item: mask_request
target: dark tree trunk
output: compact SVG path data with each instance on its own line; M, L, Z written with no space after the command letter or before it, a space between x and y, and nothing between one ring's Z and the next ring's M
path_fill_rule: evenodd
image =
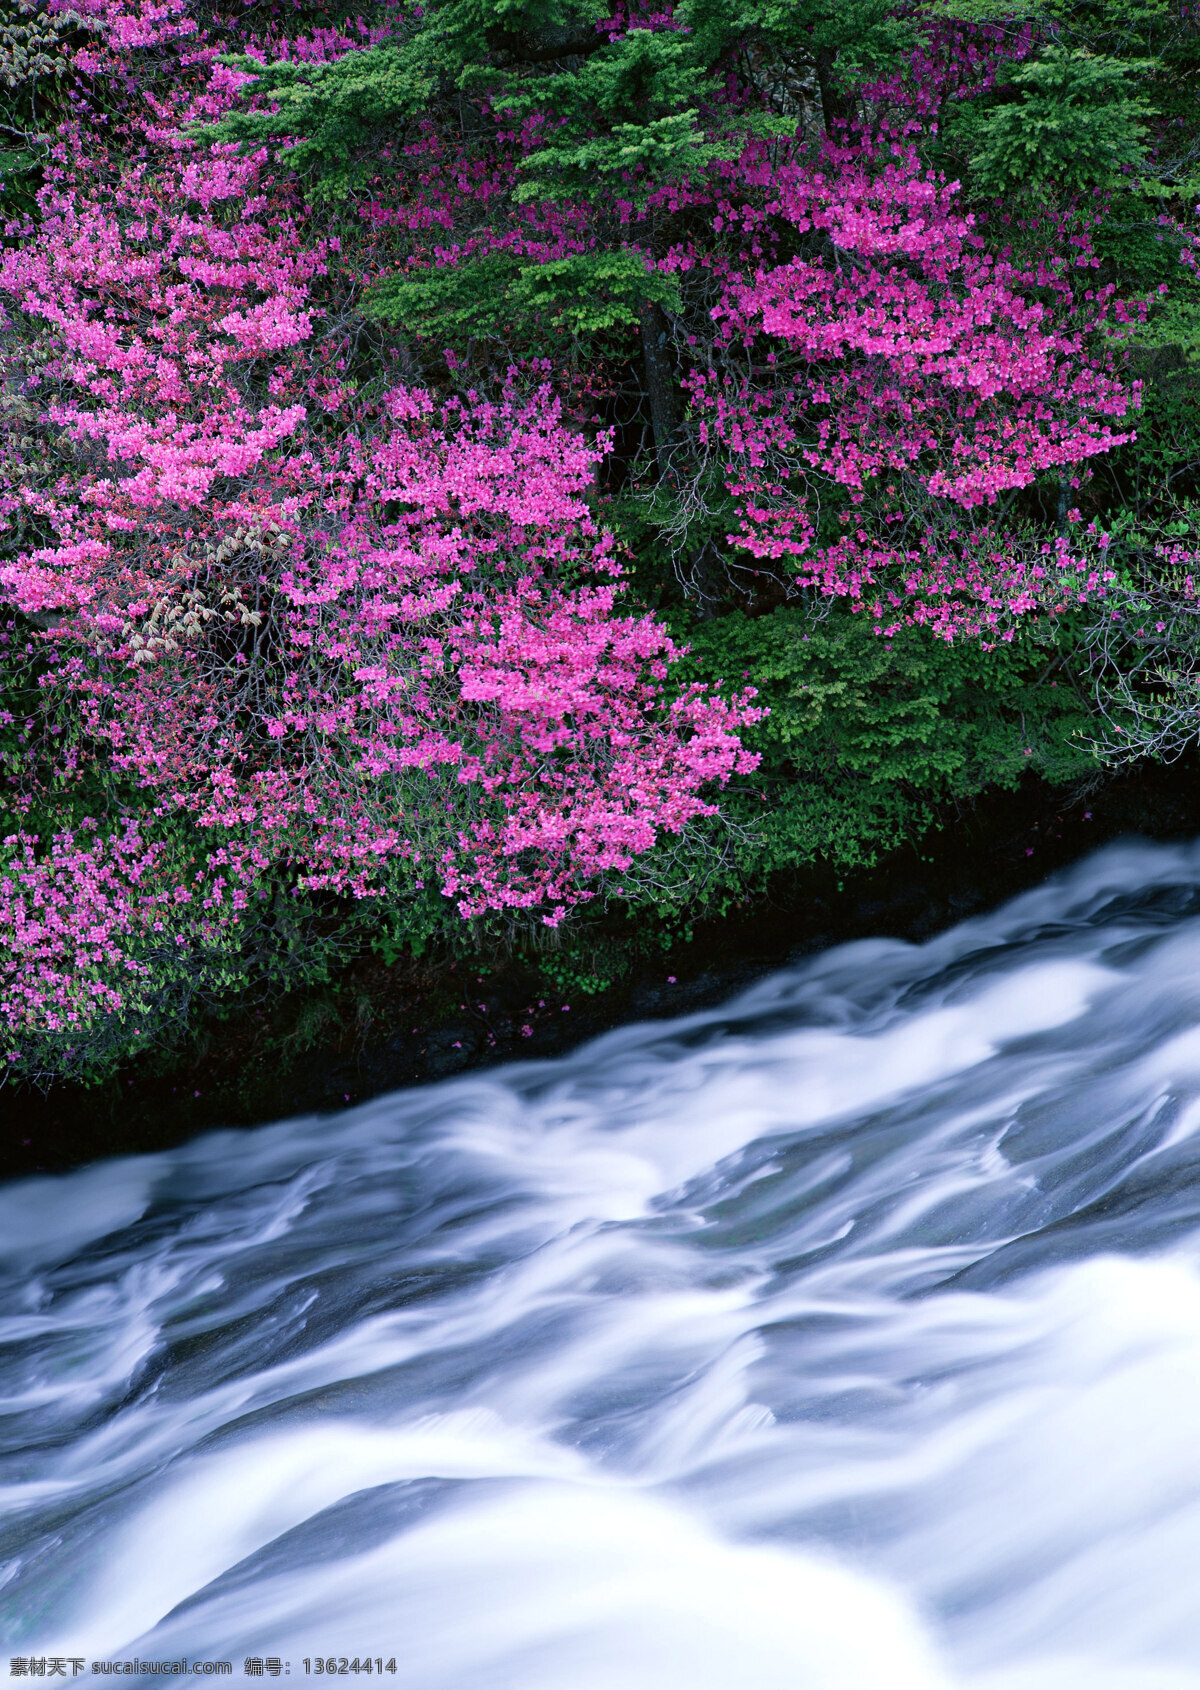
M835 56L829 52L822 52L817 55L815 63L815 71L820 93L823 117L826 133L832 136L843 114L840 103L834 89L832 74Z
M640 307L640 322L646 385L659 477L664 478L669 472L669 453L680 423L680 404L674 364L670 346L670 330L665 314L657 304L647 301Z

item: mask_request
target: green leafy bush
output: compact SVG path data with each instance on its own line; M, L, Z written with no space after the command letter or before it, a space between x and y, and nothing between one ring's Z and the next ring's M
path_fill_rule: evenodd
M1073 635L1067 627L1030 624L1010 642L985 651L972 644L950 645L921 628L905 628L889 640L879 637L866 617L836 611L820 619L805 608L785 606L762 618L733 613L704 624L692 634L692 661L698 674L739 684L751 676L771 714L752 731L751 742L764 758L759 770L724 807L748 832L740 864L755 879L821 859L841 869L869 865L934 822L938 806L968 800L990 786L1011 786L1029 769L1058 784L1084 780L1099 766L1089 741L1090 710L1069 676Z
M978 147L971 161L976 182L983 191L1004 194L1023 188L1073 193L1112 181L1124 167L1140 168L1145 156L1145 130L1151 107L1145 98L1130 91L1128 79L1148 63L1106 57L1052 44L1038 57L1011 71L1003 90L1009 96L982 112L978 120Z

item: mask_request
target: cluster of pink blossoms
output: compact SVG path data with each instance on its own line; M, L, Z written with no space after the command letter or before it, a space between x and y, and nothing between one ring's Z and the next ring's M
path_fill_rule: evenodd
M46 622L44 690L69 701L94 757L141 790L173 840L182 823L195 829L196 851L167 852L155 828L96 817L93 834L7 840L0 926L11 967L0 1010L11 1028L138 1011L135 980L164 948L201 944L205 925L231 923L271 869L301 886L357 895L437 885L464 913L528 908L550 924L667 835L712 812L712 790L756 762L738 738L754 707L668 683L678 653L660 622L626 605L614 543L591 510L596 469L607 444L568 425L551 389L511 382L501 395L442 398L396 376L361 390L352 373L357 322L344 304L359 284L267 158L185 139L185 124L224 109L238 81L193 44L172 96L144 100L152 115L110 147L82 124L61 131L37 215L0 256L4 386L18 397L9 432L38 447L0 497L10 548L0 585L9 604ZM184 35L178 8L109 8L108 51L120 48L139 19L158 24L157 46ZM170 857L178 884L144 891Z
M1039 604L1096 590L1102 579L1074 553L1039 545L1022 551L977 514L1049 471L1076 485L1085 462L1127 440L1140 389L1115 370L1112 348L1125 307L1091 277L1097 266L1085 234L1073 248L1064 227L1061 261L1024 264L989 251L957 201L957 188L921 165L913 147L896 143L882 163L873 149L828 145L820 162L771 163L763 213L792 228L800 254L730 283L714 313L732 368L696 372L689 381L702 443L720 452L741 522L729 541L761 560L798 560L803 583L862 604L882 590L904 620L933 625L946 637L986 630ZM842 511L843 538L817 543L823 500L832 495ZM895 539L896 527L921 530L918 541ZM753 375L734 373L750 356Z
M136 819L128 818L104 834L92 818L45 841L21 832L4 838L5 872L0 875L0 929L6 945L6 971L0 995L0 1022L10 1035L29 1030L71 1041L109 1017L127 1022L136 1037L139 1016L151 1029L164 999L185 1004L199 951L210 971L225 953L237 953L230 936L237 919L237 902L226 877L172 843L153 839ZM20 1045L0 1058L19 1060Z

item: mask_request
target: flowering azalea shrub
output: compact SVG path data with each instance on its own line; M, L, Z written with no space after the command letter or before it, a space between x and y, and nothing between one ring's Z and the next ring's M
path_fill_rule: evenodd
M211 921L234 922L281 870L298 889L367 898L435 885L466 915L525 908L549 924L668 835L713 812L710 792L755 761L738 740L751 703L666 685L677 652L663 625L625 601L617 550L587 501L606 443L567 424L555 394L512 376L497 396L442 396L384 373L364 389L348 372L354 353L338 303L337 243L314 236L291 189L255 157L179 139L180 125L237 85L220 67L157 105L137 147L98 156L82 127L64 129L36 220L0 260L8 390L15 393L22 468L3 491L4 520L18 543L0 569L8 603L48 624L42 693L69 702L78 726L73 758L100 759L162 817L190 817L204 846L171 887L161 842L141 842L136 819L88 818L89 843L72 834L11 837L0 925L14 969L2 1006L10 1028L58 1031L98 1017L146 1018L138 990L146 932L160 933L168 954L212 939ZM37 790L17 784L14 805L37 809Z
M1102 575L1069 549L999 529L990 513L998 501L1052 471L1075 482L1087 461L1127 441L1140 390L1115 368L1110 320L1126 313L1111 284L1100 286L1087 233L1073 246L1064 236L1059 258L1031 265L989 249L958 202L957 187L921 164L914 147L894 145L882 160L873 149L829 145L819 160L764 167L765 215L789 227L796 255L729 284L713 311L725 368L694 373L689 382L702 448L717 452L739 521L728 541L760 560L794 562L800 582L868 606L883 626L926 622L945 637L1012 628L1012 617L1067 594L1077 602L1104 589Z
M90 817L75 831L67 830L46 841L27 834L10 835L0 848L0 931L4 935L7 965L0 1000L6 1037L5 1060L38 1072L101 1070L114 1058L149 1044L167 1019L186 1017L191 997L202 980L207 992L241 983L242 973L236 909L220 871L210 872L182 838L157 837L132 818L105 836Z

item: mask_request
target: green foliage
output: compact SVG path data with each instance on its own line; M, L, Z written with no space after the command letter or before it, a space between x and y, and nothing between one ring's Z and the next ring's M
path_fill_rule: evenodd
M382 129L400 129L426 109L438 86L436 59L422 51L424 36L357 50L329 63L285 62L267 66L247 57L230 60L239 70L257 77L252 91L265 97L265 106L232 112L218 124L197 130L208 140L238 143L250 149L290 138L289 164L300 173L313 176L313 191L318 198L333 199L377 173L379 160L373 144Z
M257 78L252 91L262 101L199 131L209 139L256 146L288 140L291 166L314 177L316 193L333 198L378 173L380 147L399 140L413 121L453 104L464 125L473 122L470 102L483 99L518 116L531 111L552 111L560 125L547 145L526 162L525 198L566 192L589 198L626 171L644 172L656 182L677 179L739 149L709 136L700 117L711 104L718 78L737 60L742 75L763 59L763 110L749 125L763 135L773 132L778 76L813 69L820 83L828 121L859 79L892 69L915 38L914 21L882 0L851 0L835 6L823 0L746 0L732 11L713 0L684 0L675 13L684 28L676 33L635 28L612 41L595 29L609 9L597 0L434 0L389 14L396 37L328 63L229 61Z
M545 67L580 52L607 50L594 25L605 15L603 7L560 0L435 0L424 8L413 5L389 15L396 37L323 64L280 62L267 66L246 57L229 61L256 78L252 93L265 97L262 106L233 113L201 131L207 138L253 146L289 139L289 163L300 172L313 174L317 193L332 198L378 173L379 146L402 138L409 124L438 108L456 107L461 121L469 126L476 118L463 94L497 103L531 94L555 79Z
M365 295L364 310L382 321L398 324L414 334L438 334L455 344L472 335L508 337L513 323L511 296L522 280L521 262L507 253L490 253L459 264L416 266L377 285Z
M1095 233L1095 251L1109 275L1127 289L1151 295L1165 285L1172 297L1172 314L1176 304L1186 301L1193 314L1200 302L1195 271L1180 259L1191 248L1185 232L1163 215L1162 200L1148 193L1122 192L1118 200L1100 222ZM1156 330L1138 335L1142 343L1166 344L1178 338L1173 326L1165 336ZM1155 319L1163 319L1162 303L1156 304Z
M401 19L396 38L325 64L236 62L257 77L252 91L262 99L201 132L208 138L254 146L288 139L288 163L313 177L316 194L332 198L378 175L382 153L401 145L412 123L438 110L467 132L484 133L484 106L522 117L552 111L546 143L524 160L515 200L593 199L619 190L634 198L738 152L744 141L713 139L701 118L717 87L690 33L636 29L612 41L595 29L604 9L555 3L511 5L507 0L437 0ZM646 303L676 309L678 284L629 247L614 244L540 264L494 251L451 265L430 265L423 252L368 294L367 309L381 319L453 345L480 336L526 354L543 350L546 336L585 340L633 325ZM772 126L766 117L756 124L765 134Z
M553 111L557 120L547 144L522 162L526 178L516 197L524 201L567 196L591 199L631 173L647 191L666 181L678 180L716 160L738 155L740 142L716 143L707 139L698 110L715 92L712 79L698 63L691 35L635 29L569 70L522 80L498 101L499 106L523 117L535 112Z
M606 991L627 972L632 959L628 946L620 946L612 940L583 943L576 937L568 949L546 952L537 958L538 973L545 989L559 997L595 996Z
M522 269L514 290L513 303L577 335L590 334L636 320L640 306L647 300L668 308L679 308L679 285L674 277L649 269L643 257L633 250L618 248L567 257Z
M648 299L670 308L678 306L678 285L673 277L650 270L641 255L625 247L573 255L541 264L525 264L510 255L493 253L455 264L415 267L383 282L368 293L363 308L379 319L397 324L414 333L460 340L470 335L499 339L509 346L524 345L537 333L589 337L636 322L641 303Z
M1187 8L1167 0L1048 0L1034 12L1057 36L1095 52L1121 58L1160 57L1177 53L1194 31Z
M1200 494L1200 346L1200 321L1194 308L1188 313L1185 331L1189 337L1184 346L1167 344L1157 355L1140 362L1147 375L1135 440L1122 447L1114 457L1110 472L1143 510L1171 510L1179 499Z
M1125 168L1140 169L1144 163L1149 102L1128 88L1130 75L1150 68L1149 61L1123 61L1051 44L1040 56L1011 70L1001 92L1009 96L977 114L976 149L971 160L974 181L982 192L1006 194L1022 189L1075 193L1114 181Z
M985 651L973 644L950 645L916 626L883 640L868 619L838 610L821 620L804 608L785 607L758 619L737 612L704 624L692 634L692 664L702 677L753 680L771 713L750 737L764 761L730 809L752 836L744 864L757 877L823 859L842 869L868 864L929 826L939 805L969 800L990 785L1011 785L1031 768L1055 783L1080 780L1097 767L1087 741L1088 710L1073 688L1065 665L1071 639L1065 630L1032 625L1010 643Z

